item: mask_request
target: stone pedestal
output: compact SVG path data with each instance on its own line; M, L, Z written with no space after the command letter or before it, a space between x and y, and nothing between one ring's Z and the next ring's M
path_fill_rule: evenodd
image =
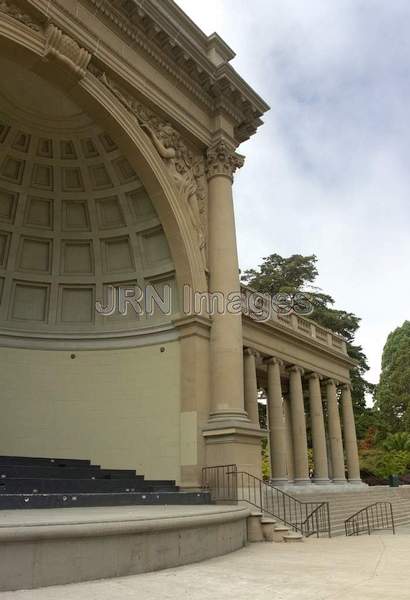
M236 464L239 472L244 471L261 479L262 473L262 465L261 442L266 433L256 426L251 425L239 424L234 421L226 421L217 423L209 423L203 430L203 435L205 439L206 449L206 464L210 466Z

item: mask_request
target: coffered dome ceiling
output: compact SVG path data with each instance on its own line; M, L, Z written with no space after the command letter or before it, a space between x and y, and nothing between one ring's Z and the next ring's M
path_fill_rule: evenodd
M58 89L31 72L1 58L2 81L0 85L0 329L29 332L52 331L57 333L123 330L150 324L145 316L138 319L132 310L126 318L118 314L106 318L95 311L95 301L104 299L104 286L111 284L121 286L153 284L160 291L166 283L175 288L174 267L167 241L155 210L137 174L110 137ZM158 313L153 321L162 320Z

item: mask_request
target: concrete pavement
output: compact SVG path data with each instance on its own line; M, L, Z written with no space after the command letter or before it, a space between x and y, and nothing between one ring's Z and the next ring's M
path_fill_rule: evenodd
M398 535L385 534L350 538L309 539L299 544L256 543L228 555L183 567L129 577L25 591L0 593L0 600L181 600L250 600L350 600L358 598L362 600L406 600L410 597L408 568L410 556L410 527L399 529Z

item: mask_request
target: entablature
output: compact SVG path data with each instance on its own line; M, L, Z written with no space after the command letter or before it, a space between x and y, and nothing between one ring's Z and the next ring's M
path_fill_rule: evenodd
M355 361L348 356L346 352L301 331L292 325L291 321L287 322L274 319L264 322L256 321L249 316L243 315L243 334L244 346L253 348L264 357L274 356L287 364L297 364L308 372L313 371L327 377L332 377L341 382L348 383L350 379L349 371L356 365Z
M228 124L226 133L236 147L253 134L262 122L260 117L270 108L236 72L229 62L235 54L216 33L206 36L172 0L151 0L145 3L134 0L115 0L109 3L98 0L55 0L51 3L46 0L26 0L20 4L35 10L45 23L52 22L75 40L92 55L92 63L131 88L132 92L140 96L140 100L163 112L163 116L169 119L202 146L208 146L219 131L221 121L219 116L224 115Z

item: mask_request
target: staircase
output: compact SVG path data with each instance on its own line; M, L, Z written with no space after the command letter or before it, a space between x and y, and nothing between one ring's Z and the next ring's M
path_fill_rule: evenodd
M173 480L148 480L131 469L104 469L88 460L77 459L39 458L7 456L0 456L0 509L55 508L66 507L107 506L169 504L210 504L209 492L182 492Z
M396 488L392 488L385 486L375 486L363 491L333 493L317 492L311 495L305 494L297 496L306 501L320 501L329 503L330 520L332 536L345 535L344 521L359 510L377 502L391 502L393 510L394 520L396 528L405 524L410 524L410 486Z
M257 509L260 517L273 518L279 521L278 526L305 537L325 535L331 537L328 502L315 498L311 500L292 496L266 482L250 473L238 470L236 464L205 467L202 470L202 487L210 492L212 502L234 504L239 502L248 504Z

